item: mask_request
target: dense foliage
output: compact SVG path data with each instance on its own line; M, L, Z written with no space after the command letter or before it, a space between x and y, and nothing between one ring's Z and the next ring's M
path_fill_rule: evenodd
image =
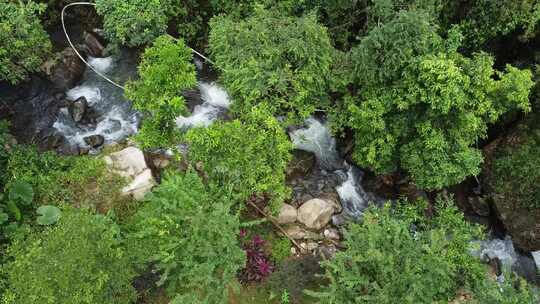
M333 50L325 28L317 23L316 16L308 15L300 18L285 16L275 12L258 8L252 16L242 21L225 16L214 18L211 23L210 48L217 65L223 70L221 78L226 88L234 100L232 110L239 115L248 113L253 106L263 102L268 103L274 115L284 115L292 119L305 119L314 112L329 106L329 97L327 91L329 87L328 75L330 74Z
M5 80L13 84L15 84L27 78L30 73L38 71L40 66L43 61L51 51L51 44L48 36L42 26L38 17L44 10L46 6L30 1L18 1L0 0L0 80Z
M136 46L148 44L161 34L165 33L168 20L165 9L167 8L168 0L95 0L97 13L102 15L104 20L103 25L106 34L111 41L118 44L130 46Z
M179 134L175 128L174 119L180 115L186 114L187 110L184 99L181 94L183 90L194 87L196 83L195 66L190 62L193 56L182 40L176 40L166 35L157 38L151 47L147 48L142 57L142 61L138 68L140 78L127 84L125 95L133 102L134 108L147 114L137 137L143 148L173 147Z
M280 123L273 117L263 104L253 108L244 120L237 120L216 123L207 128L196 128L189 131L186 136L186 140L189 145L189 159L196 167L198 163L213 182L226 187L233 187L235 200L242 202L254 195L268 196L276 206L288 197L289 191L285 184L285 170L291 157L292 146Z
M330 284L320 292L312 293L323 303L394 303L397 298L403 303L444 303L449 302L456 297L458 290L473 292L479 288L486 276L485 270L478 260L469 254L470 241L479 237L479 229L466 222L452 202L439 200L434 215L430 217L425 217L425 204L420 203L413 205L402 202L393 209L388 205L381 210L372 209L366 213L362 224L351 224L348 228L345 238L346 251L337 253L335 259L323 262ZM492 284L493 291L499 288ZM511 303L526 303L517 301Z
M235 281L236 272L243 266L245 255L238 245L239 220L237 216L230 213L231 201L228 193L214 186L205 186L198 175L191 171L184 174L169 174L149 197L147 202L133 218L130 237L133 251L139 261L151 263L160 273L159 285L165 284L174 303L224 303L227 296Z
M494 123L505 112L516 109L529 111L528 95L533 85L531 72L507 66L504 72L494 70L492 57L482 53L467 58L457 52L460 36L457 32L451 31L447 40L437 34L437 27L430 23L426 14L411 11L399 13L395 19L370 31L352 51L351 59L354 64L353 84L360 89L357 95L346 99L346 125L355 131L355 145L354 158L359 164L373 168L378 173L389 173L401 168L406 170L420 187L428 189L437 189L460 182L470 175L477 175L482 158L481 153L474 145L486 135L488 123Z
M35 202L45 205L49 204L54 205L61 203L74 204L78 206L94 206L106 210L122 200L119 191L125 182L122 178L111 173L107 170L105 162L101 159L93 157L61 157L52 152L40 152L33 146L18 145L9 155L6 171L6 181L8 186L19 181L23 181L31 185L35 194Z
M43 303L70 304L78 303L93 304L97 303L110 304L132 303L135 298L135 293L131 281L135 275L126 254L120 246L119 229L110 219L103 216L97 216L84 209L78 210L67 208L63 213L59 223L43 231L32 232L26 239L16 241L9 247L8 252L11 261L1 270L8 280L8 287L2 303L25 304Z
M540 2L527 0L504 0L500 1L480 0L475 0L470 3L470 8L460 26L466 37L466 44L469 48L482 47L485 43L498 36L502 36L507 35L517 30L520 34L520 38L525 40L530 39L537 33L537 25L540 20Z

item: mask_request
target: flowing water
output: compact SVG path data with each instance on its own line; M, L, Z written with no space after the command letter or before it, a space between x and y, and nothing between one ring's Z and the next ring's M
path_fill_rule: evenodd
M340 178L341 182L335 189L339 197L346 215L355 219L359 219L370 203L378 203L381 201L372 194L365 191L361 184L363 173L360 169L347 163L338 153L336 147L336 141L326 124L315 118L310 118L306 120L306 127L289 132L294 148L314 153L316 157L319 167L326 171L331 171Z
M66 108L62 108L53 127L56 131L65 137L70 144L82 147L88 147L84 140L85 137L93 135L103 135L106 144L121 140L137 132L140 116L136 111L132 110L130 101L126 100L121 89L111 84L91 70L87 68L80 84L66 92L67 98L72 101L84 96L87 100L89 106L99 114L96 124L83 125L74 122ZM117 57L97 58L90 57L88 61L95 69L118 82L123 83L131 77L136 75L137 58L135 53L123 50Z
M187 129L193 127L204 127L208 126L226 112L230 105L230 99L226 91L213 82L207 82L201 81L198 86L202 102L203 103L195 105L191 115L186 117L181 116L176 119L177 126L181 129Z

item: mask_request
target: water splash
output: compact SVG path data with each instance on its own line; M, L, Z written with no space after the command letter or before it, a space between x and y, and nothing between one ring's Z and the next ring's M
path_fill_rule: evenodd
M108 72L112 69L114 64L114 60L112 56L103 58L98 58L89 56L88 59L88 63L99 72L103 73L107 73Z
M67 98L73 101L80 97L84 96L87 100L90 107L99 114L96 124L82 125L74 122L65 108L61 110L57 119L53 126L57 131L64 136L71 145L76 145L89 148L83 138L93 135L102 135L105 140L105 144L116 142L136 133L140 117L138 113L132 110L130 102L125 99L122 90L112 85L100 77L90 69L87 69L79 86L73 88L66 92ZM107 73L108 76L118 78L125 80L136 73L136 55L128 52L121 52L119 58L110 57L104 58L89 58L89 63L100 72Z
M202 104L195 106L195 107L190 116L179 116L176 120L177 127L181 129L186 129L194 127L206 127L213 123L215 120L229 108L231 102L229 96L226 91L215 83L200 82L199 85L199 89L201 94Z
M339 196L342 205L346 215L356 219L360 218L370 203L374 203L379 201L374 195L367 192L362 188L361 182L363 174L361 170L354 166L348 164L339 154L336 147L336 141L329 129L325 124L314 118L308 118L306 122L307 127L290 132L290 136L294 146L297 149L314 153L317 159L318 164L322 169L330 171L339 176L342 182L335 189Z
M320 166L325 169L332 170L343 168L344 163L343 159L340 158L336 148L336 139L332 136L328 127L315 118L310 118L306 120L307 128L300 129L290 132L290 136L294 146L297 149L314 153Z

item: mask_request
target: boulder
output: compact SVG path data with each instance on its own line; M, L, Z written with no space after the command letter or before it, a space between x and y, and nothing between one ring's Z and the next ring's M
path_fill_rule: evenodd
M69 113L74 122L80 123L83 118L85 114L88 107L88 103L85 97L83 96L77 99L70 104L68 108Z
M302 228L296 225L294 225L292 226L286 227L284 230L288 236L296 240L299 239L303 239L306 235L306 231Z
M61 91L66 91L74 87L84 74L86 67L77 55L74 50L68 47L45 62L41 67L41 69L53 84L55 88Z
M91 135L89 136L83 138L83 139L86 144L94 148L96 148L102 145L103 145L105 139L104 138L102 135Z
M139 149L135 147L127 147L127 148L104 157L105 161L114 172L122 176L127 177L134 177L146 170L148 168L145 159L143 152Z
M89 55L93 57L101 57L103 56L103 52L105 48L101 42L99 40L93 33L89 32L85 32L83 35L86 49Z
M133 180L129 185L122 189L122 194L132 196L136 200L143 200L145 195L157 184L152 174L150 169L145 169L143 172L136 176Z
M277 222L280 224L288 224L293 223L296 221L297 215L297 209L292 206L288 204L283 204L280 210L279 214L277 218Z
M315 198L317 199L312 199L304 203L298 210L298 221L300 222L310 229L318 230L322 228L327 225L331 218L334 213L335 209L332 203L327 202L326 200Z

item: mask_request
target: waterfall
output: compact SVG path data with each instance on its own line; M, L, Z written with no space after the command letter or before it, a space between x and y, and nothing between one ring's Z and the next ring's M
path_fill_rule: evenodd
M356 219L360 218L370 203L378 202L378 199L372 194L366 192L361 185L362 171L356 167L349 164L339 156L336 146L336 141L326 124L314 118L308 118L306 122L307 127L290 132L290 136L294 146L297 149L314 153L318 163L322 169L331 171L340 177L342 181L335 189L338 194L345 213L349 216Z
M231 102L229 97L226 91L215 83L199 82L199 89L203 103L195 106L190 116L180 116L175 120L179 129L187 129L193 127L204 127L208 126L220 116L218 115L225 113L229 107Z

